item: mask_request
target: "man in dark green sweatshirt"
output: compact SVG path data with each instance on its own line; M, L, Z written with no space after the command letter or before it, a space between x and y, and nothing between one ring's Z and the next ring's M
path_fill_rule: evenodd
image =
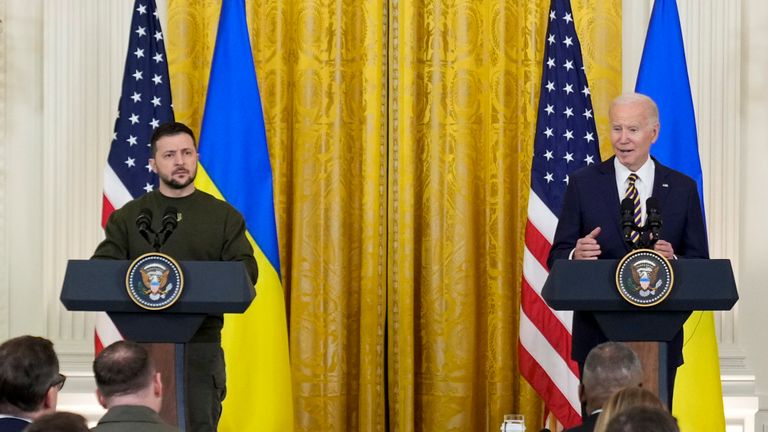
M153 215L162 215L170 208L176 209L177 227L159 251L177 260L190 261L243 261L253 284L257 281L258 271L252 248L245 235L246 229L242 215L229 204L195 188L194 181L197 172L198 156L194 134L186 125L176 122L160 125L152 135L150 167L159 177L159 188L130 202L111 214L105 229L106 238L97 248L92 258L131 260L154 250L151 244L141 236L136 226L136 220L143 209L149 209ZM226 394L224 358L220 343L223 317L219 315L207 317L186 348L187 368L187 409L191 431L215 431L221 414L221 404ZM151 226L156 231L160 231L160 218L155 217Z

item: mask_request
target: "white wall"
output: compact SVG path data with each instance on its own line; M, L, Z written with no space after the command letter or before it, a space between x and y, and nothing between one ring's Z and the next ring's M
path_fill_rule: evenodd
M53 341L68 380L59 403L59 408L78 411L93 419L102 413L96 402L91 367L93 356L93 313L67 312L58 301L67 259L87 259L103 236L100 226L102 173L112 135L126 54L133 0L80 0L58 1L26 0L0 0L0 197L0 340L24 334L42 335ZM158 2L164 24L166 0Z
M742 46L741 94L742 136L743 148L739 178L744 204L740 209L739 257L740 261L738 266L741 298L738 317L739 341L746 350L749 368L756 373L756 394L759 398L759 411L756 421L756 430L763 431L768 430L768 338L764 330L768 327L768 316L766 309L768 298L768 279L765 275L768 238L766 223L768 212L768 191L762 181L768 172L768 136L766 126L768 122L768 25L768 2L757 0L744 1L742 9L743 29L740 35Z

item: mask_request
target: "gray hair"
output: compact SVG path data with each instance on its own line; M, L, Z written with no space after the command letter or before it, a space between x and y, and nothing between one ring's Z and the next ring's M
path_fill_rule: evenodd
M605 342L593 348L589 353L584 364L582 383L589 401L597 408L601 407L614 393L626 387L638 385L641 383L643 374L642 366L636 353L625 344L618 342Z
M659 122L659 112L657 104L649 96L639 93L625 93L615 98L610 106L612 110L614 106L621 105L627 105L639 103L643 104L647 119L651 125L658 124Z

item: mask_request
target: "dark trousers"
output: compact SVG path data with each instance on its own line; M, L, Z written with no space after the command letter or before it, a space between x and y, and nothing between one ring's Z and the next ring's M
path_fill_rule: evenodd
M187 389L186 395L187 403L188 430L194 432L209 432L216 431L222 410L222 403L226 395L226 377L223 351L219 343L188 343L186 347Z

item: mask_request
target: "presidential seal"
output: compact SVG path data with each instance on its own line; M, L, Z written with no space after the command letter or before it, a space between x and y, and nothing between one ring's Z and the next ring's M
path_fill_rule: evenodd
M170 307L180 298L183 288L183 275L179 266L171 257L160 253L148 253L139 257L130 265L126 274L126 287L129 297L140 307L149 310L160 310Z
M660 254L651 249L638 249L628 254L619 262L616 272L616 285L621 296L630 303L636 306L647 307L659 304L669 295L673 286L674 278L671 266L668 260Z

